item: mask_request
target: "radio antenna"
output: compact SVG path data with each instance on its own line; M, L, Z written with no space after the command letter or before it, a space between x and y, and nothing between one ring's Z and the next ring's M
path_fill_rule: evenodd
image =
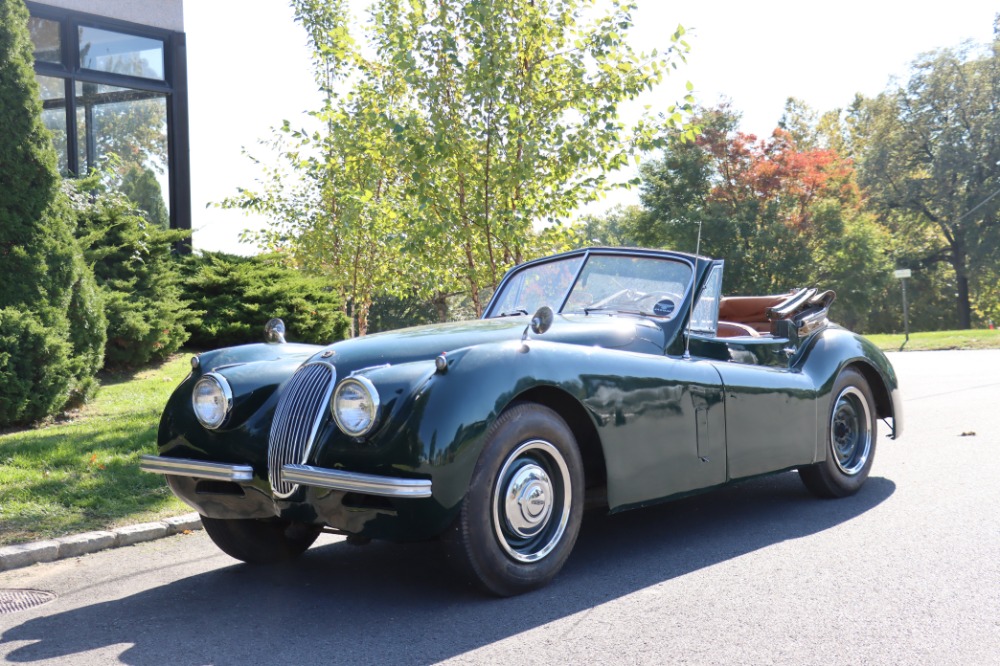
M690 359L690 343L692 328L693 313L696 297L695 291L697 274L698 261L698 257L700 253L700 243L702 228L702 221L699 219L695 254L696 258L694 270L692 291L686 335L684 357L685 361Z

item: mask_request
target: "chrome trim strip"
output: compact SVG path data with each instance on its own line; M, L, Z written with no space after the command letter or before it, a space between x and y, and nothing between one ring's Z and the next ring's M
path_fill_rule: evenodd
M285 481L309 486L388 497L409 498L427 498L432 496L432 481L428 479L404 479L322 468L306 465L287 464L282 467L282 477Z
M193 477L212 480L237 482L253 480L253 468L248 465L240 465L217 463L188 459L163 457L154 455L141 455L140 469L145 472Z

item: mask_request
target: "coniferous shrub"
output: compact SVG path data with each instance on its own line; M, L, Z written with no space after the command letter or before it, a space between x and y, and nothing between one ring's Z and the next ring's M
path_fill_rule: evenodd
M33 314L10 307L0 309L0 379L3 383L0 389L0 427L37 421L58 412L67 402L73 373L71 366L71 348L66 338L55 334Z
M184 282L185 298L193 302L191 307L205 312L199 324L193 327L189 345L200 350L263 341L263 326L271 317L281 317L288 328L287 338L289 342L327 343L346 338L350 321L343 312L341 298L324 280L288 266L280 255L261 255L253 257L242 257L220 253L206 253L188 260L188 276Z
M31 422L55 413L69 402L84 399L97 387L94 377L102 362L105 330L103 307L93 286L93 278L73 234L73 212L61 190L56 155L50 135L41 120L42 105L33 69L33 50L28 30L28 13L22 0L0 0L0 201L0 311L3 320L0 336L0 427Z
M197 320L197 313L189 309L189 302L182 299L180 259L174 251L175 244L191 235L189 231L165 229L124 195L109 188L99 173L72 183L71 199L77 212L77 234L85 249L85 256L92 265L103 296L108 323L104 367L113 368L135 367L163 359L178 350L188 339L190 325Z

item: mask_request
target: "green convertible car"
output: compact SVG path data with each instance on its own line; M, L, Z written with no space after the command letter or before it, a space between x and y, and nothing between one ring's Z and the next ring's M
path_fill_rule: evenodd
M224 552L250 563L275 562L302 554L323 530L346 535L354 541L443 539L457 566L489 592L509 596L544 585L558 573L575 545L585 504L616 512L767 473L796 469L808 490L823 498L856 493L868 476L874 459L878 419L886 420L891 438L901 434L900 394L892 366L875 345L827 320L834 293L810 288L773 296L721 296L723 262L686 254L642 249L591 248L517 265L501 281L481 320L416 327L319 346L285 343L281 320L271 320L266 331L268 342L206 352L192 359L193 370L169 399L158 430L159 455L143 456L142 469L165 475L174 493L200 513L207 533Z

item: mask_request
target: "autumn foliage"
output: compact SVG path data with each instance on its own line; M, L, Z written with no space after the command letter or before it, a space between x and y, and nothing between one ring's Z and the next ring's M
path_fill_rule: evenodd
M694 252L700 225L702 254L726 259L725 290L728 294L756 294L779 293L802 286L836 287L840 300L838 311L849 325L859 325L866 319L871 284L879 281L885 259L880 249L880 232L864 214L853 163L829 148L800 148L791 133L778 127L766 140L736 130L738 118L727 106L702 111L696 121L702 129L694 141L676 140L667 147L661 159L643 165L643 212L635 221L630 240L636 243Z

